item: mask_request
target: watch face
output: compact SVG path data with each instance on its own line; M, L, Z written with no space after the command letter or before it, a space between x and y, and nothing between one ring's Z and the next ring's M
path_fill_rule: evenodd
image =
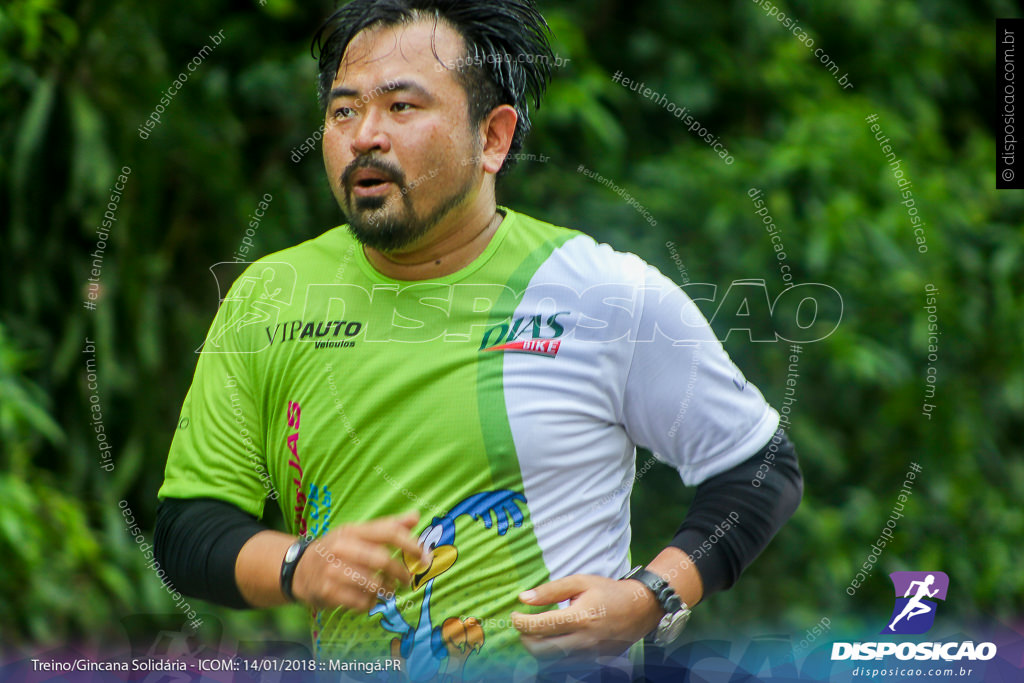
M691 612L687 609L667 614L663 617L656 630L655 643L661 645L666 645L676 640L680 635L684 629L689 619Z
M294 560L299 551L299 546L294 544L286 550L285 562L290 562Z

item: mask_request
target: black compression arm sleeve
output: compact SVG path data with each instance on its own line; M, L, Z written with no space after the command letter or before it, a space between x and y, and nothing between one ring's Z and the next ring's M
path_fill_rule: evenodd
M749 566L798 507L803 491L803 484L795 449L781 428L763 449L744 462L705 481L697 487L696 495L683 522L670 545L681 549L689 554L701 576L704 596L731 587L745 568Z
M170 584L181 593L217 604L239 609L250 607L239 591L235 578L235 563L242 546L255 534L267 528L250 515L229 503L209 498L189 499L166 498L158 507L154 542L154 553Z

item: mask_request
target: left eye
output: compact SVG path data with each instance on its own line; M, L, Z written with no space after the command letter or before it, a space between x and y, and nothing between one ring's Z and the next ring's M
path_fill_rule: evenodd
M413 104L403 102L399 102L392 105L392 111L407 111L413 108Z

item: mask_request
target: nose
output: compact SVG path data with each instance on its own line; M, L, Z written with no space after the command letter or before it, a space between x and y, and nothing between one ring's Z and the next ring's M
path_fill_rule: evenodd
M351 148L354 155L358 156L375 150L381 153L388 153L391 147L390 139L383 129L380 115L372 107L365 107L351 142Z

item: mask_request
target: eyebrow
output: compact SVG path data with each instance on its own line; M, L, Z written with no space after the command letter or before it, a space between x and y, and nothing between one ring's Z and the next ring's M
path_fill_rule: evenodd
M424 88L415 82L402 80L404 81L389 81L384 85L380 85L372 89L370 92L380 95L385 95L396 92L409 92L432 101L434 100L433 96ZM359 91L355 89L343 86L339 86L331 90L330 95L330 100L342 97L356 97L360 95Z

